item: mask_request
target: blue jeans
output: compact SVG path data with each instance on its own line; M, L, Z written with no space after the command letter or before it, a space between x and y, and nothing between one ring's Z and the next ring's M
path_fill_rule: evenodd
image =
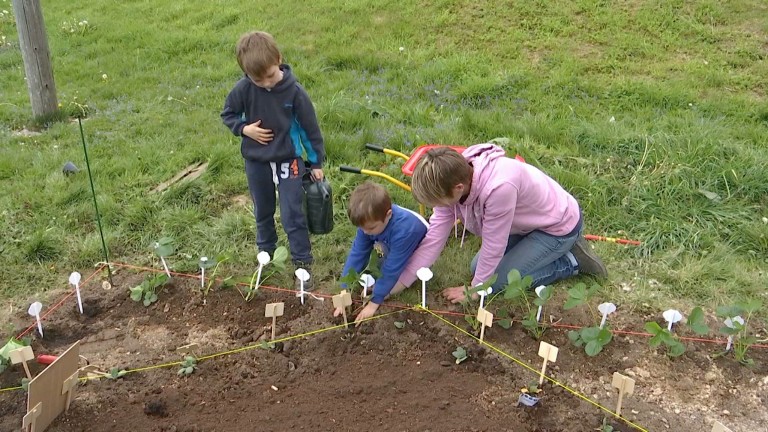
M578 274L578 264L570 250L579 238L582 226L581 218L573 231L563 236L554 236L541 231L534 231L525 235L509 235L505 253L496 269L497 279L493 286L495 294L506 286L508 273L513 269L517 269L523 277L529 275L533 278L532 288L542 285L548 285L556 281ZM479 252L473 259L470 266L472 274L475 274Z

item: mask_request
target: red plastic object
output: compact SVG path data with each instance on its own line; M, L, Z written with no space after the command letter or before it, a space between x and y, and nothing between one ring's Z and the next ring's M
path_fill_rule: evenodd
M44 355L40 354L42 355L38 355L36 359L37 363L41 364L48 365L52 364L57 358L57 356L49 355Z
M461 153L468 147L433 144L419 146L410 156L401 169L406 176L412 176L414 170L421 156L431 149L441 147L448 147L460 153ZM521 162L525 163L525 161L519 154L514 157Z

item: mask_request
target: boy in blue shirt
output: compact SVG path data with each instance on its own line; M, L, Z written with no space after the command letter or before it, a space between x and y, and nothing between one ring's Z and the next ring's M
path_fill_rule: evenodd
M356 188L351 194L347 211L350 221L358 227L356 235L342 271L342 278L351 270L360 273L366 268L375 245L379 246L383 252L383 258L381 264L381 276L372 288L372 299L357 316L355 321L358 325L363 320L373 316L386 297L400 292L393 289L412 254L426 234L428 225L424 218L412 211L393 204L386 190L380 185L370 182L365 182ZM335 316L341 312L336 311Z
M306 170L302 156L305 152L312 176L318 181L323 179L322 165L325 155L324 144L313 105L306 91L297 81L288 65L282 63L282 57L274 38L266 32L255 31L242 35L236 46L237 61L244 74L227 96L221 117L225 125L237 136L242 137L241 148L249 190L253 201L257 230L257 247L272 255L278 245L274 217L276 209L275 188L278 192L282 226L288 238L293 263L309 270L313 260L307 223L303 208L304 194L302 179ZM304 289L312 289L311 279Z

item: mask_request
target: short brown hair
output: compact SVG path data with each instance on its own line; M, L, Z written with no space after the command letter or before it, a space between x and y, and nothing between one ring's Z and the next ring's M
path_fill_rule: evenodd
M469 185L471 178L471 167L465 158L458 152L448 147L439 147L428 151L419 160L412 174L412 193L418 202L425 204L433 204L445 198L450 197L455 186L462 184Z
M243 72L253 79L259 79L264 75L268 68L275 65L279 65L282 57L275 40L270 34L262 31L252 31L241 36L236 47L236 52L238 63Z
M392 205L390 196L385 188L378 184L370 182L364 182L353 191L350 197L347 211L349 219L354 225L359 227L368 222L383 221L386 219L387 212L391 210Z

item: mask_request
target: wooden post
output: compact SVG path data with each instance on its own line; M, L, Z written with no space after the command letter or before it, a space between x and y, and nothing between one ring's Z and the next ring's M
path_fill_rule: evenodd
M271 316L272 320L271 340L274 341L276 336L276 318L279 316L283 316L284 312L284 305L283 301L278 303L274 303L266 304L265 309L265 317L269 318Z
M29 380L33 378L29 369L27 362L33 360L34 356L32 348L28 346L23 347L9 352L9 356L12 364L22 363L26 375Z
M40 4L40 0L13 0L12 2L18 33L21 52L25 69L25 73L31 104L33 116L38 117L54 113L57 109L57 97L44 21Z
M483 308L478 308L477 320L481 326L480 341L482 342L484 339L484 331L486 327L491 327L493 323L493 314Z
M538 355L544 359L543 362L539 382L540 387L543 383L545 375L548 362L556 362L557 357L559 349L552 345L542 341L539 348Z
M332 297L333 305L336 308L342 310L345 326L348 327L348 321L346 312L346 308L352 304L351 294L346 291L347 290L342 290L339 294Z

